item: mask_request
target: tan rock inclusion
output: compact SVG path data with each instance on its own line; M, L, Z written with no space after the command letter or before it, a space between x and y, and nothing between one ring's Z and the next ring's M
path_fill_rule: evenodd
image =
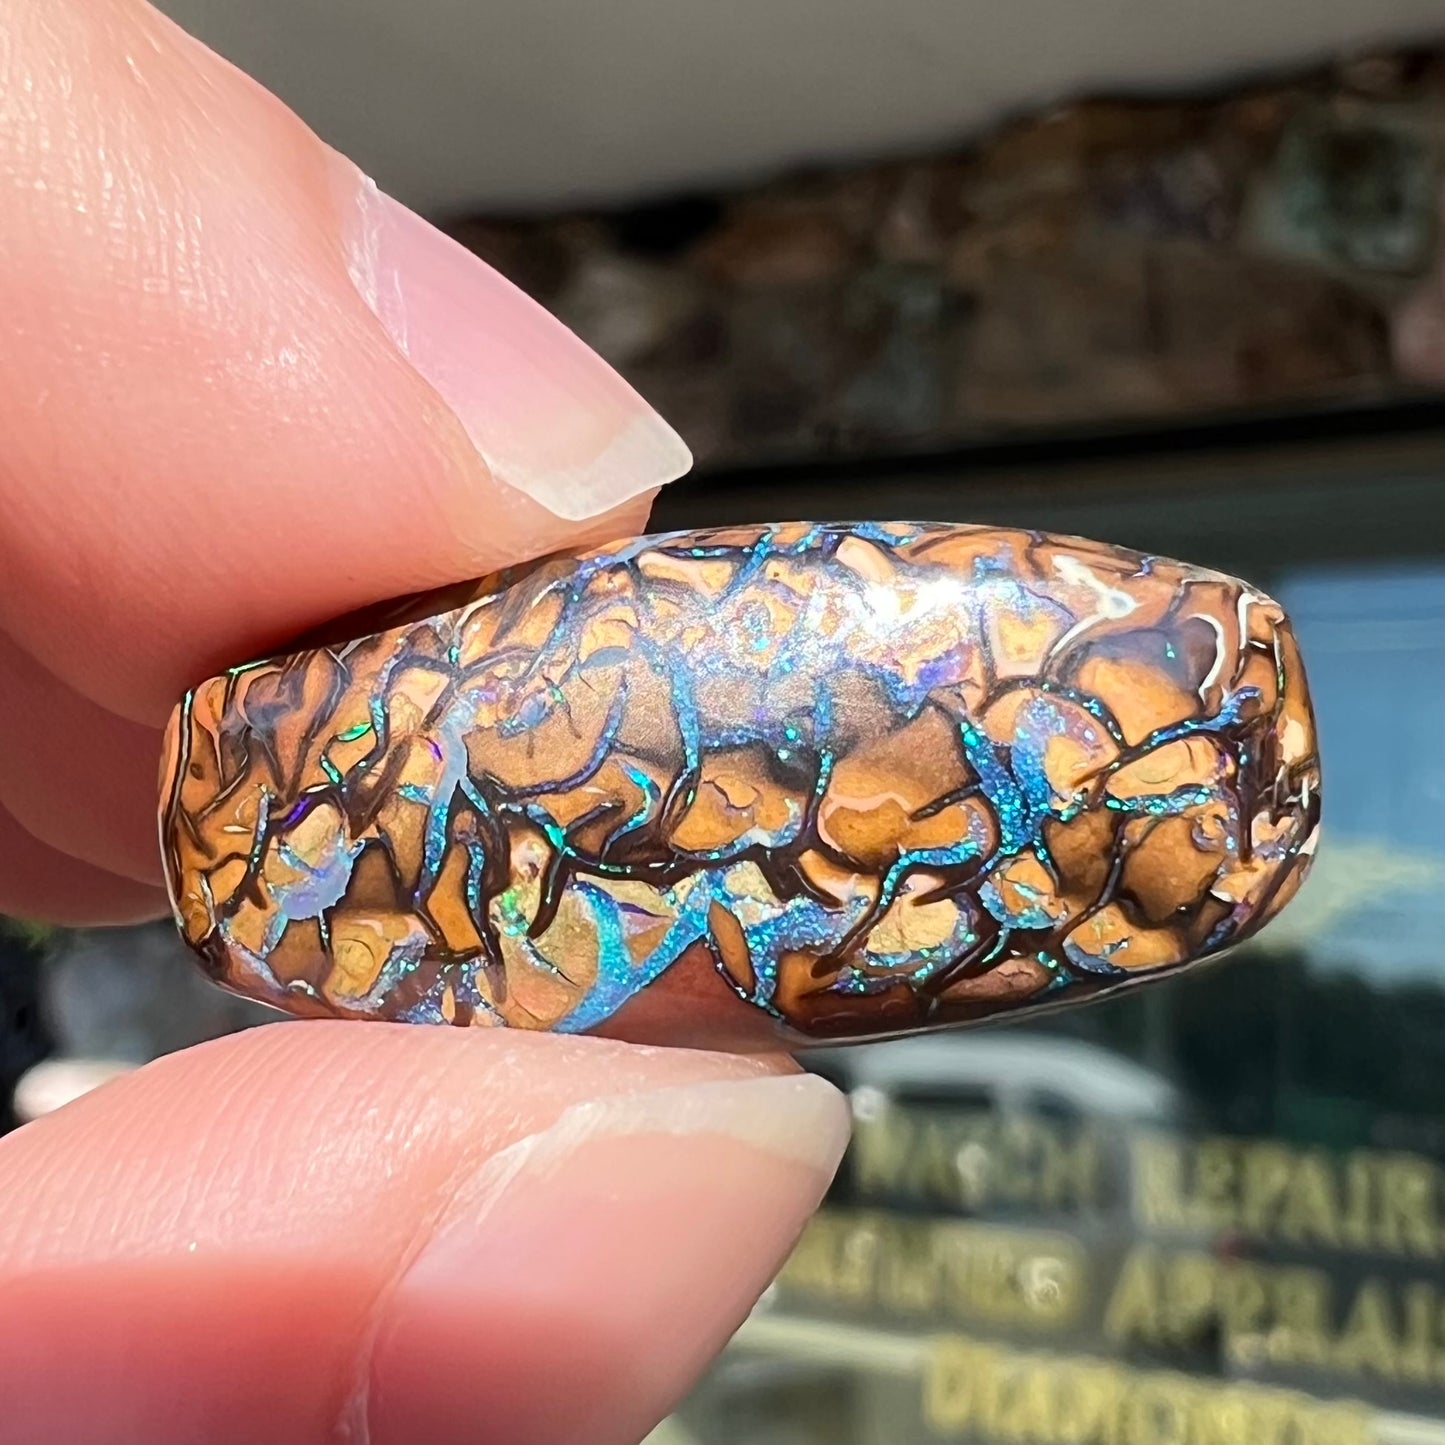
M1318 820L1318 759L1306 683L1291 630L1275 602L1223 575L1098 544L1028 532L942 524L794 524L641 538L493 577L447 599L451 610L355 641L234 669L189 693L170 725L161 830L182 932L221 983L297 1013L564 1030L738 1047L848 1038L961 1022L1024 1005L1078 997L1210 955L1250 934L1294 893L1308 864Z

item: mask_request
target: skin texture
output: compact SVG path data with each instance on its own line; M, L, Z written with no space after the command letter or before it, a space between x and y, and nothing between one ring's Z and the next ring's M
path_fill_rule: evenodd
M0 1441L625 1440L643 1435L726 1339L780 1263L822 1191L847 1129L833 1090L778 1063L586 1040L312 1023L273 1026L169 1056L0 1141L0 1355L5 1361Z
M131 880L129 914L165 911L150 815L162 726L178 694L196 678L377 599L452 582L564 546L642 527L652 489L675 474L685 450L635 393L527 300L429 228L373 256L355 219L364 180L274 99L141 3L4 0L0 30L0 424L8 441L0 468L0 660L8 679L0 694L0 804L37 843ZM515 369L493 416L469 393L450 396L429 381L367 300L388 274L357 284L389 260L423 296L481 278L457 303L470 327L455 345L484 353L528 342L538 364ZM632 453L628 484L597 491L595 512L569 522L540 500L555 469L610 471L622 437L659 434L652 455ZM115 916L82 886L37 900L0 870L0 910L76 923ZM269 537L264 557L228 545L238 533ZM575 442L565 467L550 438L560 431ZM455 378L430 354L421 359L449 385ZM526 437L536 438L535 469L527 470Z
M1311 859L1319 815L1319 768L1308 691L1294 639L1278 605L1241 582L1203 569L1076 539L982 527L902 523L794 524L673 534L620 542L483 581L460 606L374 635L232 670L187 694L170 731L160 819L178 920L207 969L228 986L292 1011L424 1023L609 1032L656 1042L748 1047L863 1038L1080 999L1185 966L1243 940L1293 896Z
M468 334L407 353L353 279L357 174L277 102L136 0L0 0L0 704L0 912L64 922L123 922L165 912L152 820L162 723L189 682L375 599L431 587L645 525L648 492L677 473L678 445L602 363L543 325L489 272L479 281L406 222L404 294L452 289ZM563 1038L318 1024L266 1027L160 1060L0 1140L0 1441L636 1440L679 1396L766 1283L820 1194L845 1141L847 1113L836 1094L775 1064ZM536 365L515 369L502 408L456 386L458 345L518 349L526 341ZM538 498L557 470L567 472L566 516ZM264 559L232 544L245 532L269 538ZM605 1369L613 1348L646 1368Z

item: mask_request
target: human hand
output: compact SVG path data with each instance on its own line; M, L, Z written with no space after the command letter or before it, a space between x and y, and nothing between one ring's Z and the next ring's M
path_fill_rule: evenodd
M603 363L487 268L376 191L272 97L136 0L0 0L0 911L76 924L143 919L165 911L152 819L161 723L193 680L367 603L460 580L542 551L641 528L653 489L687 467L686 449ZM762 1289L822 1192L846 1140L846 1115L834 1091L784 1064L542 1036L312 1023L258 1029L159 1061L0 1142L0 1440L604 1440L637 1438L681 1394Z

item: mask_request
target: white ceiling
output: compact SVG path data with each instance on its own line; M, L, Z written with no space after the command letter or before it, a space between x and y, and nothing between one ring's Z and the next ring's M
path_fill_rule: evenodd
M162 0L163 9L274 90L395 195L432 214L623 199L757 176L794 164L904 152L959 138L1016 109L1095 90L1154 92L1319 60L1364 45L1439 35L1445 24L1438 0L623 0Z

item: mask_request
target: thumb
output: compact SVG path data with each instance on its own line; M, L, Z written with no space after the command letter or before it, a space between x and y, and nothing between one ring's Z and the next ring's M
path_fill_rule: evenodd
M542 1035L489 1036L378 1025L302 1023L270 1026L174 1055L100 1089L0 1142L6 1209L0 1217L0 1441L590 1441L636 1440L668 1410L745 1315L819 1200L846 1140L846 1112L831 1086L779 1063Z
M686 469L687 449L630 388L553 318L470 254L379 191L273 96L139 0L14 0L0 36L0 86L8 100L0 132L0 424L7 441L0 482L7 522L0 568L0 626L69 684L138 722L162 722L177 691L195 680L199 629L222 665L244 659L256 642L404 592L454 582L574 540L577 523L624 504Z
M651 491L687 468L687 448L628 386L556 321L468 252L382 194L268 93L139 0L0 0L0 679L0 811L0 907L53 916L133 916L157 909L155 843L137 826L96 826L96 813L140 821L152 811L161 726L182 691L199 678L273 649L322 622L387 599L460 581L550 550L641 530ZM56 853L120 876L98 893ZM8 864L18 856L23 873L54 877L52 888L16 887Z

